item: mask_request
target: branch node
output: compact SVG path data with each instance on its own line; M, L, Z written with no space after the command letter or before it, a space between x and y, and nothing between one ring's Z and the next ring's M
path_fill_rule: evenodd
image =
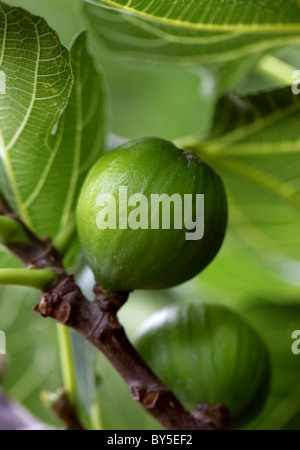
M157 386L151 386L153 387L147 386L136 385L131 387L131 391L134 401L141 403L143 407L147 409L154 409L159 399L161 393L161 389Z
M44 317L50 317L54 318L60 322L60 323L65 324L69 321L71 313L73 303L78 300L80 295L82 295L81 292L74 282L74 277L71 275L68 276L64 275L64 278L51 290L45 293L41 301L33 308L35 312L39 313Z
M194 415L196 419L207 425L212 427L212 429L219 430L227 429L231 422L229 410L225 405L221 404L211 407L206 403L204 402L197 405Z
M126 291L110 292L106 291L101 285L97 283L94 288L95 298L95 302L97 302L103 312L109 312L115 314L127 300L130 292Z
M108 323L112 330L113 329L121 329L122 327L117 318L115 314L109 313L108 312L107 319Z

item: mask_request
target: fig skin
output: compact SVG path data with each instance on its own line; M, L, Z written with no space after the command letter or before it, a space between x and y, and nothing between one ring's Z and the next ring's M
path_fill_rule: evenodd
M130 291L136 289L165 289L184 282L196 275L209 264L219 250L224 238L227 222L227 201L223 184L219 176L206 164L193 155L175 147L171 142L156 138L146 138L129 142L107 153L96 162L88 175L82 188L78 203L77 212L78 233L83 252L89 265L92 269L98 282L108 291ZM204 237L200 240L185 240L187 229L161 229L150 229L150 211L149 215L149 229L118 229L119 209L119 186L127 186L128 198L134 194L143 194L148 198L149 208L151 203L151 194L182 194L204 194L205 211L204 216ZM97 216L99 209L97 202L99 194L112 194L117 202L117 229L98 229L97 224ZM128 214L135 208L128 207Z
M140 328L136 340L136 345L138 350L153 370L178 397L181 402L193 412L197 404L204 402L212 407L222 403L229 409L231 421L231 428L238 428L243 426L254 418L261 410L268 395L270 383L270 362L267 348L258 335L246 321L233 311L222 305L210 304L179 304L165 308L149 317Z

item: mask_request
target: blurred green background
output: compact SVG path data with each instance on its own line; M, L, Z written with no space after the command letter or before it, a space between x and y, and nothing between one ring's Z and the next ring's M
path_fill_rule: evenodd
M270 429L300 429L300 357L291 353L291 335L293 330L299 329L300 305L299 301L300 285L297 275L300 263L288 261L278 267L271 266L263 255L256 252L244 242L244 237L229 229L223 249L214 262L203 274L183 286L165 292L135 292L120 314L120 318L132 339L139 324L153 312L170 303L176 302L219 301L238 309L249 320L265 339L271 353L273 372L271 396L262 414L247 428ZM204 68L188 70L181 67L135 64L119 60L98 43L94 48L107 82L111 106L111 130L115 135L127 138L147 136L157 136L169 139L175 139L195 133L201 135L207 131L211 122L215 101L213 80ZM0 289L0 329L6 332L7 340L6 374L4 380L4 385L9 394L24 404L41 419L60 426L39 399L41 390L55 391L61 381L55 324L34 314L31 309L40 296L35 291L8 287ZM80 391L84 414L88 414L97 395L104 429L159 429L158 424L133 403L126 386L110 365L79 337L74 335ZM77 32L86 26L79 11L80 0L7 0L8 4L21 6L46 18L49 24L56 29L63 43L68 46ZM272 86L272 82L251 72L236 88L242 93ZM93 278L89 270L85 269L78 275L85 292L92 292ZM298 54L288 54L289 62L295 62Z

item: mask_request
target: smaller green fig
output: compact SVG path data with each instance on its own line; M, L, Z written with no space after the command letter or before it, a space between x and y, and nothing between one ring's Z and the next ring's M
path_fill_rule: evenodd
M128 142L102 156L92 168L82 188L77 207L77 222L79 239L86 259L93 271L98 282L108 291L130 291L136 289L164 289L184 282L195 276L208 265L218 252L223 241L227 223L227 204L225 191L222 181L212 168L192 154L176 147L170 142L155 138L146 138Z
M154 314L144 322L138 333L137 340L137 348L153 370L178 397L185 406L193 412L198 404L204 402L212 407L222 403L229 409L232 427L240 427L256 416L261 410L268 395L270 380L270 365L268 352L262 340L247 322L232 310L224 306L213 304L178 304L164 309Z

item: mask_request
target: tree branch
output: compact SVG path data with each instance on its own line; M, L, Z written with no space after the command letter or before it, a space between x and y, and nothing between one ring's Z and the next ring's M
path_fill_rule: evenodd
M165 384L154 374L129 341L117 317L117 313L120 308L127 300L129 292L108 293L97 284L95 288L95 300L91 302L86 299L75 282L73 276L67 273L63 267L59 254L48 239L40 239L31 232L20 220L16 218L22 226L30 243L9 243L5 246L22 260L26 266L34 266L38 268L51 269L57 274L58 281L54 287L44 293L42 300L33 309L45 317L49 317L76 330L88 341L96 347L105 355L127 383L135 400L165 428L171 430L201 430L222 429L227 427L229 415L227 409L222 405L218 405L214 408L200 407L201 412L199 416L199 411L194 415L187 411ZM7 204L3 207L3 199L0 203L0 214L4 215L8 214L11 218L12 213Z

